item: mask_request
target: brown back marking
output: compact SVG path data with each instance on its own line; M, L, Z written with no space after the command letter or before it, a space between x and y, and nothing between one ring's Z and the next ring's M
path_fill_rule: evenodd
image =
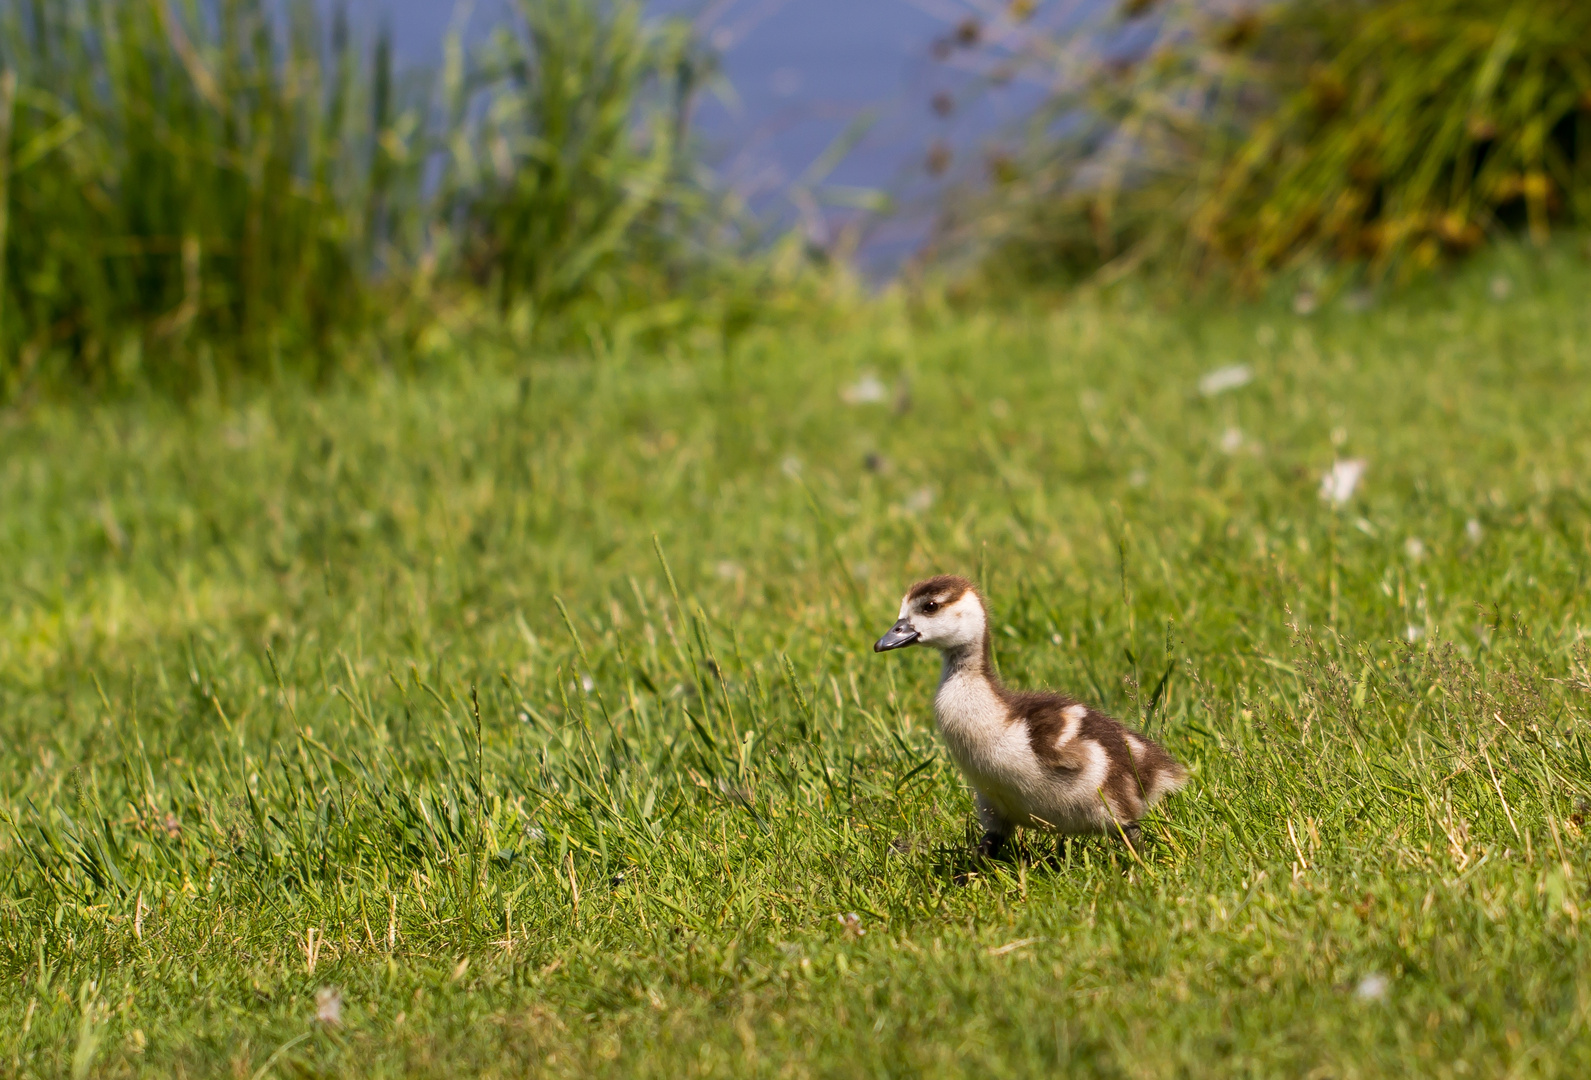
M1144 748L1135 756L1126 737L1130 731L1116 720L1088 706L1067 746L1057 746L1057 741L1067 726L1065 710L1083 704L1065 695L1047 691L1013 691L998 685L996 689L1006 704L1012 721L1025 722L1031 750L1045 766L1074 774L1089 762L1084 740L1097 743L1107 756L1107 771L1102 787L1111 809L1124 826L1136 820L1145 811L1149 796L1166 781L1180 776L1182 769L1167 752L1150 738L1132 731Z

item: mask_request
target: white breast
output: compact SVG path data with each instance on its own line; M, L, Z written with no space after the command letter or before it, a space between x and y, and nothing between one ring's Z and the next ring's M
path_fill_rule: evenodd
M948 750L969 782L1010 817L1025 818L1034 787L1043 783L1040 766L1029 742L1025 725L1010 723L1007 707L982 676L948 671L942 680L935 701L936 716Z
M1007 707L984 678L951 672L942 679L935 701L936 716L943 732L955 751L980 756L993 750L1009 727Z

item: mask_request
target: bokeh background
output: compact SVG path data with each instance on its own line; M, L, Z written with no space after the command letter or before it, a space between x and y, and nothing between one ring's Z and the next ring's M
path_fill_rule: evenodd
M871 222L858 254L871 277L886 277L928 239L947 176L926 170L926 155L939 142L964 154L1013 136L1016 123L1043 99L1041 79L991 83L954 53L949 63L934 47L981 10L954 0L650 0L646 9L656 15L686 17L718 55L723 81L702 98L695 120L708 159L755 210L783 222L797 221L819 243L827 243L855 211L792 197L792 187L818 175L820 186L888 196L890 212ZM438 64L448 30L462 24L465 36L478 39L503 17L502 0L479 0L466 8L429 0L353 0L346 10L368 30L389 26L400 61L414 66ZM1099 0L1070 1L1048 16L1064 26L1108 10ZM824 154L838 145L845 149L830 162ZM949 94L954 108L934 107Z

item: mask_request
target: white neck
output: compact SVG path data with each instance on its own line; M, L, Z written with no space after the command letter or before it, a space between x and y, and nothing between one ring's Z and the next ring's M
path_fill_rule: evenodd
M935 698L936 718L954 759L969 776L983 775L1006 731L1007 708L984 662L982 638L972 643L943 651L942 677Z
M985 662L985 644L981 634L977 639L964 645L942 649L942 664L941 685L953 678L964 677L975 677L992 682L993 672L989 671Z

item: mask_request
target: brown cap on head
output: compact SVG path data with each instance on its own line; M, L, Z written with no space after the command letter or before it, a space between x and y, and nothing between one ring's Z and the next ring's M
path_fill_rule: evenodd
M939 575L916 583L910 589L907 595L908 603L930 595L944 604L953 603L969 591L977 592L972 582L965 578L954 575Z

